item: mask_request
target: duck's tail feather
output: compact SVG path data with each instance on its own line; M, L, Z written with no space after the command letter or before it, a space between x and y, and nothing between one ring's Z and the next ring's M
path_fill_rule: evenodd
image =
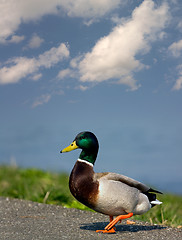
M155 190L151 188L146 192L153 192L161 194L164 194L162 192Z
M152 207L156 206L154 205L159 205L163 203L161 202L160 201L156 199L156 195L155 193L157 193L162 194L162 192L160 192L151 188L146 192L145 191L145 196L146 194ZM156 192L154 193L152 192Z
M156 199L156 200L149 202L153 205L159 205L163 203L161 202L160 201Z

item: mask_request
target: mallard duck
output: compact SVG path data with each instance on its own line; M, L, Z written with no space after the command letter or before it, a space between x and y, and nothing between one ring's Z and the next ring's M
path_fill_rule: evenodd
M132 217L134 215L139 215L144 213L154 206L162 203L156 199L156 193L162 193L149 187L144 184L126 176L120 174L108 172L99 173L95 173L93 169L94 164L96 160L99 147L98 141L95 135L91 132L86 131L79 133L71 144L67 147L62 150L61 153L68 152L78 148L82 149L81 153L72 170L69 180L69 187L72 194L78 201L92 209L98 212L110 216L110 223L106 226L104 230L98 230L95 232L110 233L115 233L115 224L119 221L128 218ZM114 215L116 218L114 219Z

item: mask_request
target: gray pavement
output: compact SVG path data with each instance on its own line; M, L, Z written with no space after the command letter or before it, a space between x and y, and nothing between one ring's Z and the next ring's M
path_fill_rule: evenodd
M104 239L125 239L144 240L142 239L159 240L166 239L173 240L182 239L182 229L163 227L164 226L152 225L137 221L135 225L126 225L125 220L123 223L116 226L117 230L117 234L108 234L96 233L95 230L104 228L108 222L109 218L101 214L75 209L69 209L59 206L43 204L23 200L3 198L0 197L0 240L40 240L38 239L49 240L70 239L74 240L81 239L85 240Z

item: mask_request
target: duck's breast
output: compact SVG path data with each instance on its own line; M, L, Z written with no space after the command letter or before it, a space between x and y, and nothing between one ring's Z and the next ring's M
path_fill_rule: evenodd
M94 174L93 169L94 168L85 163L79 162L77 160L77 162L74 167L70 176L69 183L69 187L72 194L76 199L85 205L93 209L94 209L95 205L96 200L97 202L98 184L99 186L98 182L93 180L93 176Z

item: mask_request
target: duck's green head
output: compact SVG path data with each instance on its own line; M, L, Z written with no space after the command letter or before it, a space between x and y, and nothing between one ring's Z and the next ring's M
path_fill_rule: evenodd
M78 134L72 143L67 147L62 150L61 153L66 152L68 152L78 148L82 149L82 151L79 158L83 160L85 160L93 164L94 164L95 161L97 156L99 146L98 141L96 137L93 133L86 131L87 132L82 132Z

